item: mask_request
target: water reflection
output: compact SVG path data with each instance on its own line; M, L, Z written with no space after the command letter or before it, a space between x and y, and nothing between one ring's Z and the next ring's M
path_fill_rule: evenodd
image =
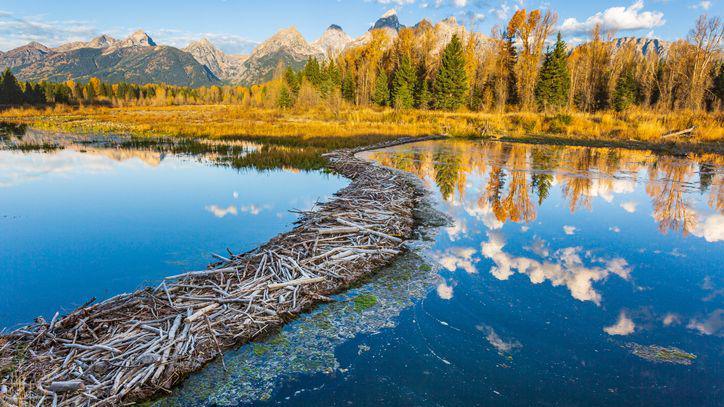
M66 312L94 297L101 299L150 285L163 276L205 267L212 259L209 253L241 252L251 249L290 227L298 215L288 212L293 209L308 210L318 200L323 200L347 184L343 178L315 170L322 160L317 151L280 146L270 147L242 140L174 140L112 136L90 136L54 133L0 126L3 136L0 144L0 327L16 327L40 315L48 319L57 311Z
M653 209L652 215L662 233L673 231L702 237L711 242L720 241L724 220L721 213L702 215L690 203L693 194L706 194L709 208L718 212L724 211L724 157L717 155L694 155L684 158L657 155L651 152L610 148L539 146L491 142L446 141L444 145L435 142L421 143L412 148L392 153L383 150L368 156L386 165L414 173L436 187L446 202L465 205L466 211L483 219L488 227L496 229L507 221L531 223L537 219L538 209L549 197L553 186L559 185L571 214L584 209L590 210L594 198L611 203L616 196L633 193L637 182L643 181ZM635 213L639 204L633 200L619 204L628 213ZM565 234L575 234L575 226L566 225ZM494 219L484 216L493 213ZM468 196L472 191L474 198Z

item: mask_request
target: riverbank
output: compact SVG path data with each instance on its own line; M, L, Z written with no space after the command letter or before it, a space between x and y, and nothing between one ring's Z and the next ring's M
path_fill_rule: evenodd
M373 144L399 137L413 137L445 134L455 137L489 138L518 141L652 149L667 152L711 152L724 153L724 113L714 113L683 111L660 113L648 111L581 113L577 112L553 114L535 113L489 113L353 108L344 107L335 110L322 107L303 111L271 109L255 109L229 105L201 105L197 106L137 107L119 108L89 107L73 108L61 106L44 109L11 109L0 112L0 121L19 123L42 129L80 133L108 133L150 136L209 137L213 138L236 137L271 144L332 149L349 148ZM690 133L666 138L671 132L692 129Z
M0 397L5 403L75 405L100 402L107 405L143 400L174 385L187 375L223 353L224 349L264 336L286 322L386 264L405 250L403 244L415 228L413 212L424 191L414 178L357 158L353 155L364 148L333 152L328 156L330 168L351 179L351 184L317 210L304 213L293 230L278 236L256 250L238 255L231 254L206 270L168 277L157 287L115 297L97 304L91 302L63 317L56 314L51 321L38 320L34 324L0 337L0 377L7 389ZM419 139L404 139L373 146L379 148Z

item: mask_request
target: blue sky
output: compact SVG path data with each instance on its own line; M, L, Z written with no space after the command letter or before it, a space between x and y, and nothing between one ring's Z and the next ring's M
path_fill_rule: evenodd
M267 0L149 1L128 0L121 2L100 2L95 0L54 1L46 0L3 0L0 4L0 50L4 51L34 40L52 47L73 40L87 40L102 33L123 37L141 27L160 44L184 46L191 40L206 36L226 52L245 52L280 29L294 25L310 41L316 38L332 23L339 24L353 37L360 35L387 9L396 8L403 24L412 25L424 17L436 21L452 15L467 23L474 21L477 29L487 34L494 25L504 24L516 8L550 8L559 14L558 24L569 39L582 39L597 21L617 31L617 35L651 36L669 40L684 37L699 14L722 15L722 0L575 0L356 0Z

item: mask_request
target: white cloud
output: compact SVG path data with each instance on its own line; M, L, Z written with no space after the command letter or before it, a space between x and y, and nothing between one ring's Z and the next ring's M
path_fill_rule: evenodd
M66 20L49 20L39 17L20 17L10 12L0 11L0 50L8 50L35 41L51 47L73 41L88 40L98 34L97 29L86 21Z
M575 226L572 226L567 225L563 226L564 233L567 235L574 235L577 229Z
M719 336L721 334L724 327L724 309L717 309L703 320L692 319L687 326L687 328L695 330L704 335L715 335Z
M617 226L611 226L613 227L609 227L609 230L615 233L620 233L621 229Z
M436 290L437 294L441 299L445 300L449 300L453 298L453 287L448 285L444 282L442 282L437 286Z
M695 228L691 231L692 235L703 238L708 242L714 243L724 240L724 215L718 214L707 216L698 222Z
M601 304L601 296L593 287L593 283L604 280L612 274L626 280L630 279L631 269L624 258L615 258L610 260L598 259L598 262L603 263L603 267L586 266L581 257L582 247L570 247L558 250L550 256L554 261L541 261L524 257L515 257L503 251L506 242L499 233L491 232L489 236L489 241L481 243L481 252L483 256L492 260L496 265L489 270L491 274L499 280L507 280L516 272L527 275L532 284L540 284L548 280L553 286L566 286L573 297L581 301L591 301L597 304Z
M667 313L664 317L662 321L663 325L667 327L675 325L677 325L681 322L680 318L677 314L673 313Z
M514 349L522 347L521 343L516 340L512 340L508 341L502 339L496 332L492 327L487 326L483 325L476 326L476 328L482 332L486 333L486 339L498 352L500 354L510 353Z
M709 10L713 2L709 1L705 0L706 1L701 1L692 5L689 6L690 9L694 9L695 10L699 9L706 10L704 11Z
M623 336L628 335L634 332L635 328L635 323L628 317L624 311L620 312L618 321L614 325L602 328L609 335L619 335Z
M473 257L477 251L473 248L467 247L452 247L441 253L434 253L433 256L440 265L451 272L461 269L470 274L478 273L475 264L479 261Z
M628 201L623 203L620 206L626 211L630 213L636 213L638 202Z
M588 17L585 21L579 21L575 18L569 18L564 20L560 28L562 32L573 33L586 33L591 32L596 25L600 25L604 31L631 31L643 29L650 29L664 25L666 21L662 12L656 11L642 11L644 7L644 0L638 0L627 7L620 6L612 7Z
M218 218L223 218L227 216L227 215L231 215L236 216L238 213L236 206L231 205L225 208L219 206L214 204L215 205L211 205L205 206L205 210L211 213Z

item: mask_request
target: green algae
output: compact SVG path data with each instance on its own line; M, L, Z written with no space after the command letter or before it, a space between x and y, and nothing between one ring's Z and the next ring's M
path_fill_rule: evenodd
M355 312L362 312L376 305L377 303L377 297L371 294L361 294L353 299Z

